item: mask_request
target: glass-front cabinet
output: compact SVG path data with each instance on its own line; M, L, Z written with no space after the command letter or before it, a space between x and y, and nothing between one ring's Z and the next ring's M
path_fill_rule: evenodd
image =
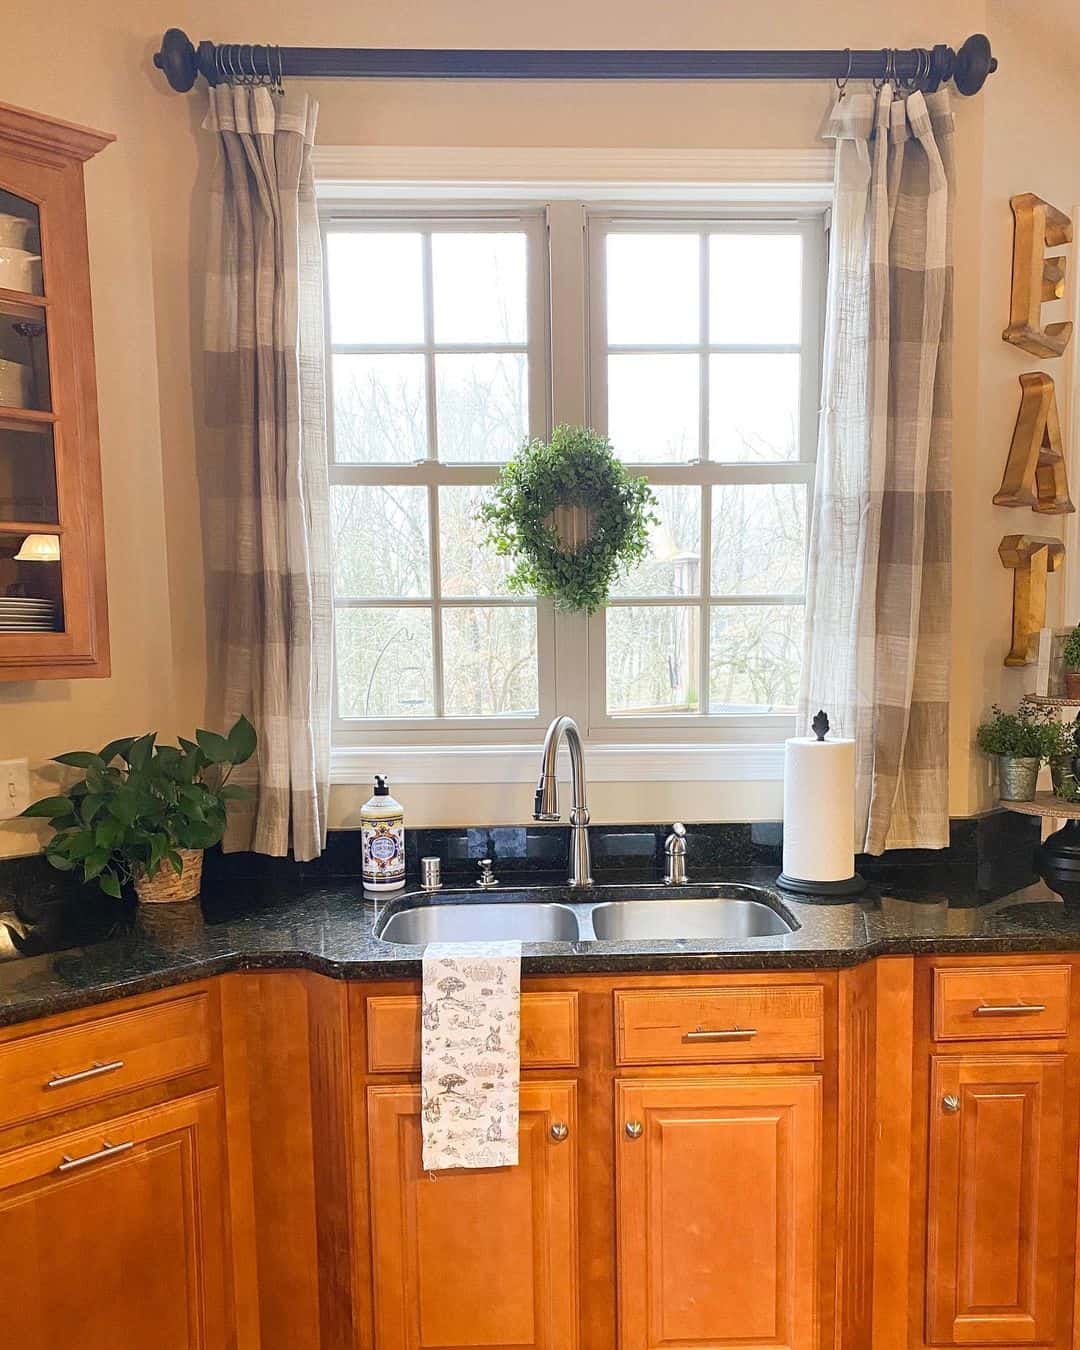
M103 676L109 673L107 604L94 359L82 164L112 141L113 137L0 103L0 681Z

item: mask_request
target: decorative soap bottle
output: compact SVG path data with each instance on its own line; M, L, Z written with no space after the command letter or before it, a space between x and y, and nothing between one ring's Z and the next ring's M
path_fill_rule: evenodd
M390 795L387 778L382 775L375 775L373 794L361 809L362 859L362 878L365 889L375 891L397 890L405 885L405 835L403 806Z

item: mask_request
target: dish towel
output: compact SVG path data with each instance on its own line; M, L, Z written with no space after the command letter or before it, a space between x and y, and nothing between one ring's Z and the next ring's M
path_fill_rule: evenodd
M430 1171L452 1168L484 1168L516 1165L518 1161L520 1034L520 942L430 944L424 950L422 1001L422 1102L423 1168Z

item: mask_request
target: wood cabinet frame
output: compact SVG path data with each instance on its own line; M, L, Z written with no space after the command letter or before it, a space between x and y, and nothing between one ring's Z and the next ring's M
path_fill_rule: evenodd
M64 632L0 634L0 681L108 676L110 671L106 574L96 383L83 174L83 163L115 139L110 135L0 104L0 187L34 203L39 210L45 293L35 301L47 324L52 413L22 412L20 419L49 424L53 428L59 523L47 528L61 537ZM27 295L0 289L0 300L27 303ZM10 536L14 522L0 522Z

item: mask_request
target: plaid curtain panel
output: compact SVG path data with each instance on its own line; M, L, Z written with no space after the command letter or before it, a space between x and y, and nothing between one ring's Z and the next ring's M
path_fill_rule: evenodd
M205 336L207 445L201 458L206 484L212 706L225 726L243 711L257 727L256 797L249 809L232 812L226 846L282 856L290 847L301 861L318 856L325 840L329 773L332 616L330 580L321 249L310 160L318 106L303 95L277 96L264 88L218 86L211 90L207 128L215 132L220 146L212 184L206 276Z
M945 847L948 843L948 705L951 584L950 552L953 124L948 92L896 94L888 84L875 94L846 94L836 103L826 133L836 144L818 469L812 510L804 663L798 713L803 727L819 706L827 709L837 731L857 739L856 834L859 848L872 854L899 847Z

